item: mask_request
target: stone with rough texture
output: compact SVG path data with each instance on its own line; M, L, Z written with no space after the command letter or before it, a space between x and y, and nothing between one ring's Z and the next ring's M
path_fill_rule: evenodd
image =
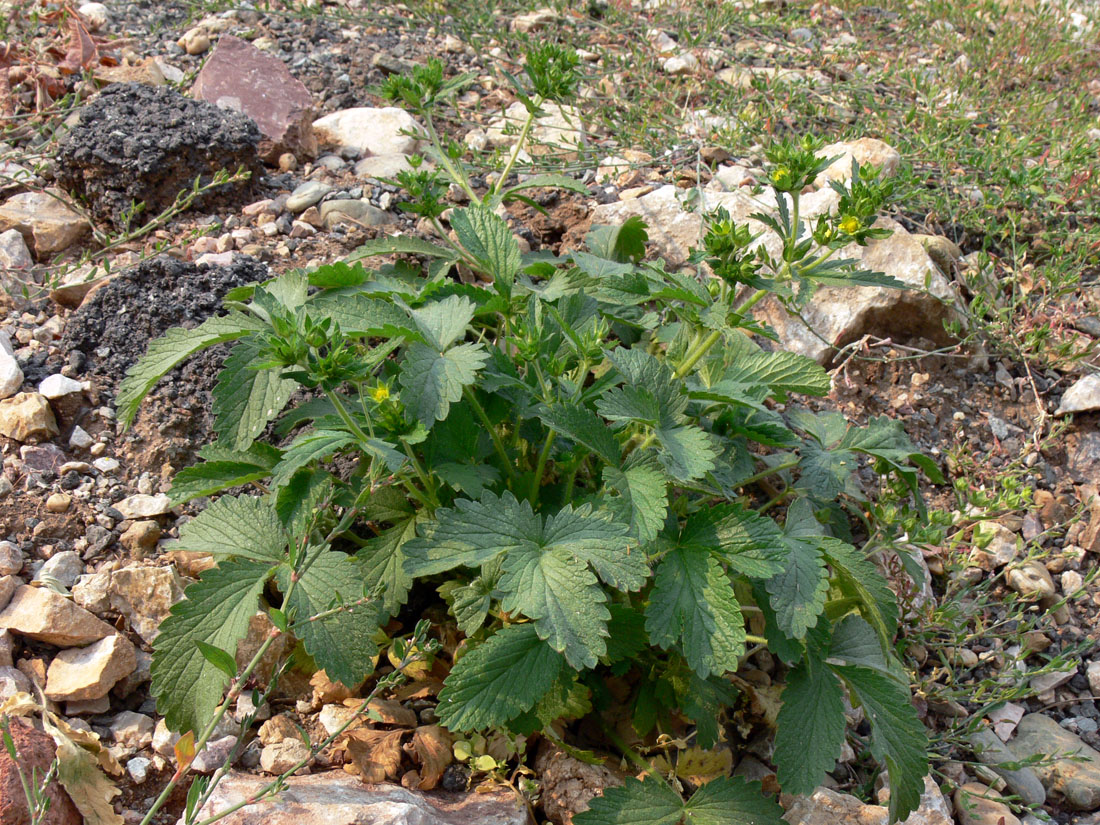
M1077 380L1065 393L1055 414L1059 415L1100 410L1100 373L1094 373Z
M409 163L407 155L399 153L390 153L388 154L379 154L364 158L356 163L354 169L356 177L371 179L377 179L382 178L395 179L397 174L403 171L412 171L413 167ZM423 163L420 168L426 168Z
M521 33L533 33L559 20L559 14L551 8L543 8L516 16L510 22L509 26L511 31Z
M23 672L10 665L2 665L0 669L0 701L5 700L20 692L30 694L35 693L31 682Z
M116 503L114 507L128 519L146 519L167 514L171 512L170 498L165 494L150 495L146 494L135 494Z
M308 760L310 756L310 748L299 738L289 738L264 746L260 756L260 767L263 772L274 775L281 775L303 760Z
M1045 802L1046 794L1044 787L1032 770L1025 766L1012 770L1002 767L1001 764L1015 762L1015 757L991 728L982 728L973 734L969 741L978 760L989 767L1006 782L1007 786L1028 805L1041 805Z
M59 594L47 589L23 585L17 588L9 603L0 614L0 628L6 628L17 634L60 647L69 647L91 643L116 633L114 628Z
M210 741L204 749L197 754L192 764L193 771L200 774L210 774L223 766L237 744L238 738L232 734Z
M418 133L423 131L412 115L402 109L394 107L375 108L369 107L360 107L333 112L313 122L313 127L320 144L337 147L347 146L357 148L364 154L379 155L399 153L412 154L416 152L420 141L402 132L414 131Z
M894 175L900 162L900 155L894 148L882 141L872 138L860 138L856 140L830 144L817 151L817 156L823 158L837 157L832 164L820 173L815 181L817 187L825 186L832 180L843 181L851 178L852 160L857 161L861 167L868 166L878 167L884 177L890 177Z
M152 718L144 714L128 711L123 711L117 715L110 725L110 731L115 742L128 747L141 748L151 744L153 738L154 722Z
M28 721L21 719L12 719L10 729L19 760L18 769L5 749L0 748L0 823L19 825L31 822L19 768L28 776L34 770L41 776L46 776L55 757L56 747L52 737L32 727ZM50 782L45 791L51 803L40 825L81 825L83 819L67 794L58 782Z
M821 787L810 796L796 798L784 797L784 804L787 809L784 819L791 825L887 825L890 813L886 807L864 803L855 797ZM930 777L925 777L925 788L918 808L901 825L954 825L947 803L938 787Z
M330 185L317 181L306 181L300 185L291 193L286 202L286 210L294 214L300 213L319 201L333 189Z
M955 790L954 801L960 825L1020 825L1020 821L1003 802L1001 796L991 789L978 783L967 783Z
M1011 568L1006 572L1005 580L1009 587L1026 599L1035 600L1055 595L1056 588L1049 572L1043 564L1037 561L1027 561L1017 566Z
M340 199L327 201L321 204L320 213L323 224L328 228L343 222L360 224L366 226L383 226L398 222L396 216L374 206L367 200Z
M14 354L10 339L6 333L0 332L0 399L5 399L18 392L22 385L24 378L22 370Z
M40 260L54 253L64 251L90 231L90 225L86 219L71 209L61 200L63 193L49 191L45 192L24 192L13 196L0 206L0 232L16 229L31 247Z
M84 571L84 564L79 554L73 551L63 551L55 554L43 564L34 577L34 581L45 583L55 581L67 589L72 587ZM67 503L65 509L69 508Z
M535 767L540 777L542 802L548 818L563 825L571 825L574 815L588 810L589 801L606 788L621 785L624 777L615 771L610 760L605 765L594 765L580 760L548 742L542 742L536 755Z
M393 785L366 785L357 778L340 771L321 774L288 778L284 792L257 803L245 806L222 819L219 825L396 825L526 825L528 813L525 806L511 791L499 790L484 794L421 793ZM219 784L212 797L197 815L201 820L245 800L271 780L231 771Z
M22 571L24 564L24 558L20 549L15 543L8 541L0 541L0 575L8 579Z
M22 233L17 229L8 229L0 234L0 269L20 271L29 269L35 264Z
M174 569L169 567L134 567L82 576L73 588L73 599L84 608L95 612L114 611L127 618L132 629L146 642L151 644L158 634L160 624L167 616L171 607L183 597L182 585Z
M579 156L578 148L586 144L586 134L579 112L576 108L555 103L545 103L542 108L546 114L536 119L525 150L532 156L554 153L556 158L567 160L575 159ZM527 118L527 109L523 103L518 101L508 107L502 117L496 117L491 120L486 131L490 145L497 147L511 147L518 141L519 132Z
M82 392L84 387L81 383L61 374L53 374L42 380L39 385L38 390L39 394L50 400L60 399L68 395Z
M259 155L267 162L275 163L283 152L290 152L299 157L316 157L317 142L313 132L313 98L306 86L291 74L282 60L261 51L246 41L230 35L223 35L203 67L191 89L191 96L211 103L221 108L244 114L255 122L262 135L258 148Z
M1031 767L1050 794L1059 798L1071 809L1090 812L1100 808L1100 753L1090 747L1074 734L1063 728L1054 720L1039 713L1032 713L1023 717L1017 729L1017 735L1009 744L1009 748L1019 761L1040 754L1050 758Z
M132 202L144 202L143 221L151 218L172 205L181 191L191 189L196 178L207 184L218 170L234 172L240 167L252 172L254 181L263 171L256 152L261 132L248 117L201 100L193 100L168 87L154 87L134 82L110 85L79 111L79 122L67 133L59 148L57 177L60 184L84 197L98 219L120 225ZM218 192L205 195L202 202L228 193L225 186Z
M81 701L97 699L107 695L113 686L136 669L137 664L134 645L123 636L114 633L84 648L72 648L61 651L52 661L47 672L46 696L55 701Z

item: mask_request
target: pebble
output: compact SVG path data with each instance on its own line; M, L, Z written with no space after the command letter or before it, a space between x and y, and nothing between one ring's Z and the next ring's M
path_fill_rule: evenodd
M1060 415L1072 413L1093 411L1100 408L1100 373L1093 373L1078 380L1066 391L1055 414Z
M123 636L113 633L83 648L72 648L61 651L51 662L47 673L45 695L50 699L57 701L93 700L105 696L116 683L134 671L137 663L134 645Z
M46 508L48 512L55 513L63 513L67 511L71 505L72 499L70 495L63 493L54 493L49 496L46 501Z
M7 398L18 392L22 386L24 375L15 355L9 336L5 333L0 332L0 399Z
M46 583L52 580L58 582L67 589L71 588L84 572L85 566L79 555L73 551L62 551L53 555L43 564L34 577L34 581Z
M70 447L81 449L85 449L91 446L94 442L91 436L80 426L75 426L70 436L68 443Z
M212 773L224 764L237 744L237 736L228 735L209 742L203 750L197 754L192 763L192 768L195 773L208 774Z
M294 738L288 738L281 741L265 746L261 752L260 761L261 770L268 774L279 775L284 773L292 768L301 761L310 758L311 754L309 747L300 739Z
M969 741L978 760L989 768L1005 782L1007 786L1028 805L1041 805L1045 802L1046 794L1044 787L1032 770L1024 765L1015 770L1000 767L1001 764L1015 762L1015 757L994 731L988 728L982 728L973 734Z
M327 194L332 191L332 186L318 181L307 181L296 188L291 194L286 203L286 209L290 212L296 214L304 211L309 207L318 202Z
M123 711L116 716L110 727L111 735L115 742L132 748L139 749L151 744L155 725L153 719L146 715L131 711Z
M13 543L9 541L0 541L0 576L11 576L16 575L22 570L24 563L23 555L19 548Z
M1006 582L1010 588L1025 598L1036 599L1053 596L1055 592L1055 586L1052 578L1045 566L1035 561L1028 561L1017 567L1009 569L1005 578Z
M115 504L115 508L124 519L147 519L172 512L169 496L163 493L154 495L143 494L139 493L123 499Z
M121 464L115 459L111 457L99 457L93 462L93 466L102 473L109 474L118 470Z
M109 21L109 13L108 9L104 4L96 2L88 2L83 4L77 9L80 16L84 21L90 32L97 32L106 27Z
M193 56L202 54L210 48L211 43L210 38L206 30L200 27L196 27L189 30L177 41L177 45L188 54Z
M967 783L956 790L954 797L955 806L960 825L1021 825L1020 821L1002 801L1000 795L984 785L976 783Z
M0 401L0 434L21 442L41 441L56 436L59 432L55 417L46 398L37 393L20 393Z
M1017 737L1008 745L1018 761L1042 754L1044 761L1036 764L1033 769L1048 791L1061 796L1067 807L1074 810L1091 811L1100 808L1100 753L1091 748L1073 733L1063 728L1054 720L1037 712L1024 716L1017 730ZM1048 758L1052 754L1057 756L1053 759Z
M152 761L148 758L139 756L128 760L126 764L126 769L132 780L137 784L143 784L147 779L149 770L152 765Z

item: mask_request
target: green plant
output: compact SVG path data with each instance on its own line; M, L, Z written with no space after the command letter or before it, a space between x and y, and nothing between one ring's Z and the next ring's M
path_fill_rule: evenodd
M764 646L790 668L776 735L775 760L784 790L808 794L833 766L848 736L889 772L891 818L902 819L917 806L927 768L926 735L909 700L908 678L893 652L897 601L870 555L856 547L871 496L854 474L867 461L896 495L917 498L918 467L938 481L936 466L914 449L897 423L881 418L857 428L837 413L815 413L790 404L793 394L824 395L830 380L821 366L794 353L762 350L749 336L766 334L748 311L769 294L797 308L818 285L899 284L837 256L844 247L874 237L870 224L889 191L871 171L855 169L839 215L809 227L799 217L799 194L831 160L817 157L814 142L779 144L772 150L778 213L755 216L783 239L776 258L724 214L711 215L697 259L717 275L708 281L644 261L647 233L641 220L591 230L584 249L561 256L522 253L506 222L492 210L509 196L508 176L528 129L490 193L479 196L435 132L429 112L459 84L429 66L386 86L389 93L424 115L438 162L468 193L472 206L453 210L443 245L403 235L370 241L357 256L414 255L369 271L360 263L338 262L233 291L226 312L192 330L172 329L128 373L116 399L121 422L131 422L143 397L166 372L206 346L234 342L213 395L218 442L201 449L202 462L177 473L170 494L176 504L251 484L262 494L224 494L180 529L179 548L213 554L218 561L164 622L154 648L153 691L171 727L209 733L228 681L240 685L231 654L259 604L279 630L293 632L329 677L356 686L371 672L379 626L401 613L413 588L435 587L466 642L440 692L437 713L445 727L464 734L493 728L555 737L552 724L614 709L629 713L639 737L670 728L675 715L692 720L698 745L711 749L722 737L721 714L743 700L730 674ZM608 740L654 776L607 792L576 822L780 822L780 808L750 783L720 776L683 801L682 785L661 775L608 728ZM575 64L562 52L527 61L535 101L570 88L564 75ZM405 208L440 223L438 187L416 168L404 181L413 198ZM844 691L872 723L867 741L845 730ZM613 700L606 678L626 679L630 696ZM480 281L460 284L447 276L460 265ZM300 389L312 397L283 412Z

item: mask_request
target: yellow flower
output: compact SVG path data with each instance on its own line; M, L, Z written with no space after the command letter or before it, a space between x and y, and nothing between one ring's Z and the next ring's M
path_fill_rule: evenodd
M771 174L771 178L774 184L781 187L789 184L791 180L791 172L787 167L782 166L773 170Z
M376 403L381 403L387 400L390 396L389 388L383 383L368 391L370 396Z
M847 216L841 220L839 227L844 233L851 235L855 234L862 226L861 220L854 216Z

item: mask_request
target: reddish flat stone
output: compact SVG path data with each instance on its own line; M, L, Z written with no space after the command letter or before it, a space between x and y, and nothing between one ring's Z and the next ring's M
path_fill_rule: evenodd
M282 153L289 152L301 157L316 157L317 145L312 126L312 96L308 89L290 73L282 61L257 49L248 42L229 35L223 35L198 76L191 90L191 96L243 114L254 120L263 135L258 152L265 161L275 162Z
M42 778L48 772L55 755L55 744L50 736L33 728L24 719L12 719L10 729L22 769L29 782L34 771ZM0 747L0 823L28 823L30 819L26 799L17 769L6 750ZM51 781L46 791L50 804L42 825L80 825L84 820L58 781Z

